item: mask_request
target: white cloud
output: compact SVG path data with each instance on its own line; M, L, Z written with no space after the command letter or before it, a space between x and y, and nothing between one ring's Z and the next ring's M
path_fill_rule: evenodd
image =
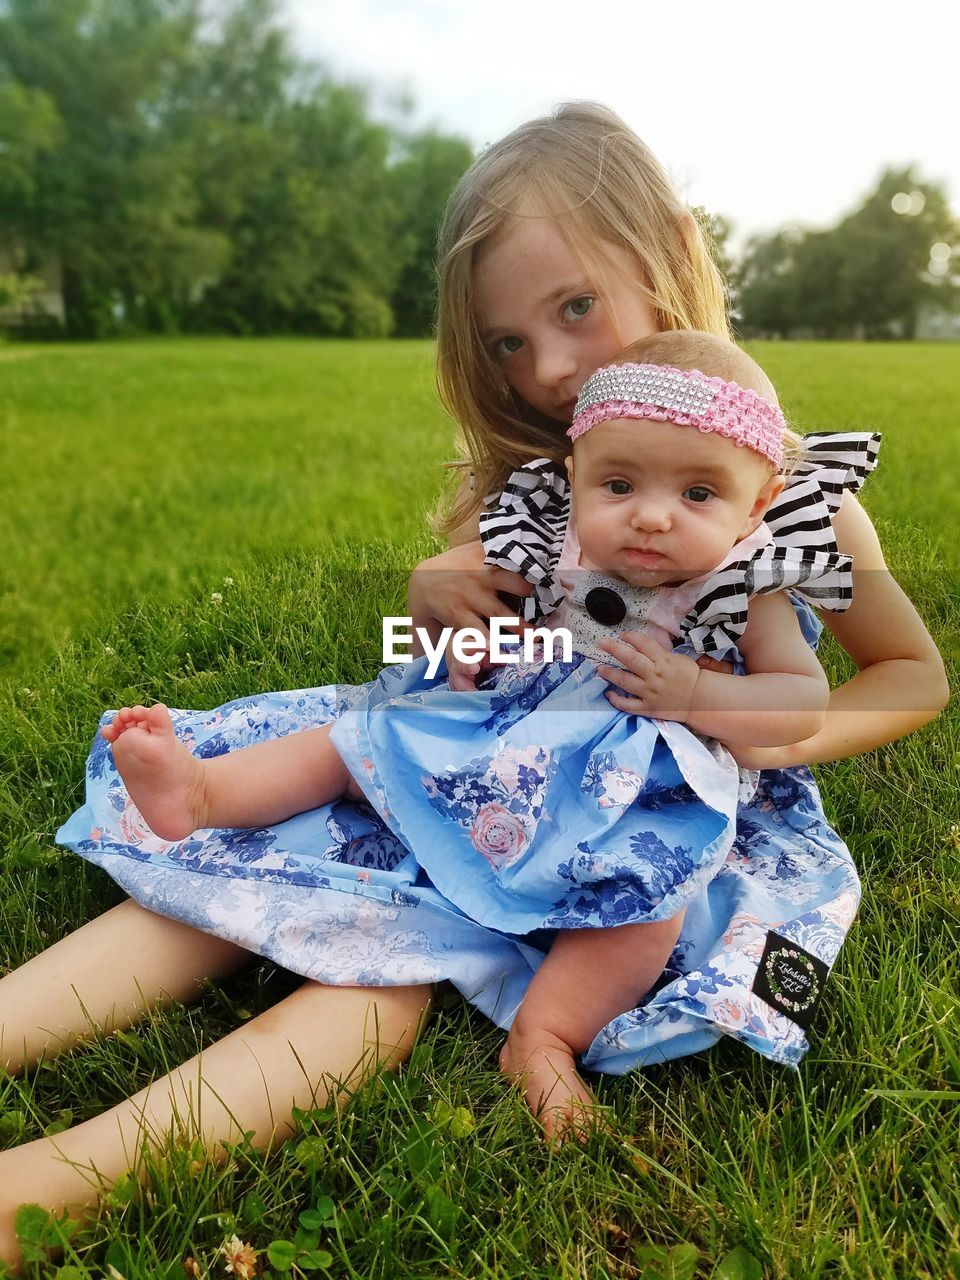
M656 150L690 200L732 217L742 234L792 221L824 226L855 205L885 165L916 161L923 177L946 180L953 200L960 198L960 148L956 139L955 64L960 22L934 0L918 0L886 20L879 6L812 0L802 6L775 5L766 0L731 0L724 5L698 0L672 5L647 1L489 0L482 4L443 0L285 0L285 10L300 53L324 61L336 74L365 79L384 97L406 90L416 102L416 118L462 134L480 146L567 98L594 98L615 108Z

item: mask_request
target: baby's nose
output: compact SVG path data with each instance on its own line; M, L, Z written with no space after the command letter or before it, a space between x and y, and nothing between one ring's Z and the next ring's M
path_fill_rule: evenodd
M632 524L636 528L648 531L664 531L670 528L671 520L671 513L670 504L665 501L648 498L637 503L632 514Z

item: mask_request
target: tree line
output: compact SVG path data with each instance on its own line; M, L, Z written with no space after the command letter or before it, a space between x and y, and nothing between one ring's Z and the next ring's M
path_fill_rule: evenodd
M389 122L373 118L367 93L294 54L275 0L0 0L0 309L28 298L32 275L54 260L60 268L66 330L71 336L102 337L118 331L266 333L283 331L356 336L429 334L434 306L434 244L445 197L474 157L466 141L436 130L413 130L401 106ZM734 324L743 335L909 337L924 301L951 311L958 305L951 257L959 232L942 186L920 180L909 170L889 170L858 209L826 231L788 229L751 239L737 260L728 250L729 224L700 210L730 286Z
M956 311L960 298L955 272L960 268L960 230L941 184L920 181L911 169L888 169L860 206L831 229L817 230L790 228L750 239L740 261L732 264L729 274L735 321L744 335L878 338L912 337L920 308L926 303L948 313Z
M51 258L60 264L66 328L72 336L101 337L120 330L261 333L280 331L357 336L428 333L433 311L433 254L437 223L448 192L473 158L467 142L434 130L411 130L401 107L390 124L373 119L367 93L294 55L273 0L0 0L0 248L7 248L7 295Z

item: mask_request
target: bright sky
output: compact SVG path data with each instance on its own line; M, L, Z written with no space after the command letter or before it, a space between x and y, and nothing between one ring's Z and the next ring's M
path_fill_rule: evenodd
M668 168L687 199L733 220L736 239L791 222L826 227L859 203L885 166L916 163L920 179L944 181L954 208L960 212L960 7L952 0L916 0L895 7L858 0L793 0L479 0L281 0L300 54L322 62L338 76L363 81L374 89L381 110L392 95L409 94L415 105L414 121L462 135L478 148L567 98L589 98L611 106L648 142Z

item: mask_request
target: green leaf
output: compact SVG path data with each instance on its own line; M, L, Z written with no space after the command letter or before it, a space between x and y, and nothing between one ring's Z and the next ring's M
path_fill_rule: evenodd
M16 1211L14 1223L16 1235L21 1244L29 1242L39 1242L42 1238L46 1228L49 1216L48 1211L35 1204L24 1204Z
M425 1193L428 1220L435 1229L442 1237L449 1239L454 1232L461 1212L459 1206L449 1199L443 1191L437 1186L428 1187Z
M303 1226L299 1226L296 1231L294 1238L294 1245L298 1251L310 1251L316 1248L319 1242L320 1232L305 1229Z
M442 1099L438 1099L433 1106L428 1114L433 1123L440 1127L444 1127L449 1124L454 1112L453 1107L448 1103Z
M0 1141L18 1140L27 1128L27 1116L23 1111L11 1110L0 1116Z
M448 1131L453 1137L460 1138L468 1136L475 1130L475 1121L471 1112L465 1107L459 1107L455 1108L442 1099L436 1102L430 1112L429 1117L437 1127Z
M712 1275L711 1280L762 1280L762 1266L759 1260L742 1245L738 1245L727 1253L718 1263Z
M456 1108L449 1123L449 1129L452 1135L457 1138L463 1138L472 1134L476 1126L475 1118L470 1110L463 1106Z
M306 1172L319 1172L329 1164L326 1141L318 1137L307 1137L296 1146L295 1155L297 1161Z
M327 1251L318 1249L298 1257L297 1266L305 1270L314 1270L327 1269L333 1264L333 1255Z
M300 1226L306 1230L321 1230L326 1224L327 1218L316 1210L307 1210L300 1214L298 1219Z
M264 1200L255 1192L251 1191L244 1198L241 1205L240 1216L245 1223L252 1224L259 1222L268 1212L268 1207Z
M436 1130L427 1122L417 1122L412 1127L412 1138L404 1153L407 1166L415 1175L425 1178L439 1165L441 1157L441 1149L436 1140Z
M292 1242L285 1240L278 1240L269 1244L267 1248L267 1255L271 1265L279 1271L289 1271L295 1263L297 1255L297 1249Z
M105 1194L104 1198L107 1204L118 1208L123 1207L131 1203L139 1191L139 1183L135 1174L131 1172L127 1172L118 1177L111 1188Z
M44 1135L51 1136L63 1132L71 1127L73 1120L73 1113L72 1109L63 1109L58 1112L53 1120L44 1127Z
M117 1271L122 1273L123 1268L127 1266L127 1253L122 1243L118 1240L112 1240L107 1249L104 1258L104 1264L107 1269L112 1268Z
M685 1242L672 1247L647 1245L636 1247L634 1251L635 1259L640 1268L641 1280L693 1280L700 1252L693 1243Z
M333 1219L335 1214L335 1204L332 1198L328 1196L320 1196L315 1203L315 1211L323 1217L325 1222Z
M65 1210L59 1217L50 1213L43 1235L43 1243L49 1247L56 1247L68 1240L79 1230L79 1221L69 1217Z
M55 1280L84 1280L85 1273L78 1268L72 1265L66 1265L59 1268L55 1273Z

